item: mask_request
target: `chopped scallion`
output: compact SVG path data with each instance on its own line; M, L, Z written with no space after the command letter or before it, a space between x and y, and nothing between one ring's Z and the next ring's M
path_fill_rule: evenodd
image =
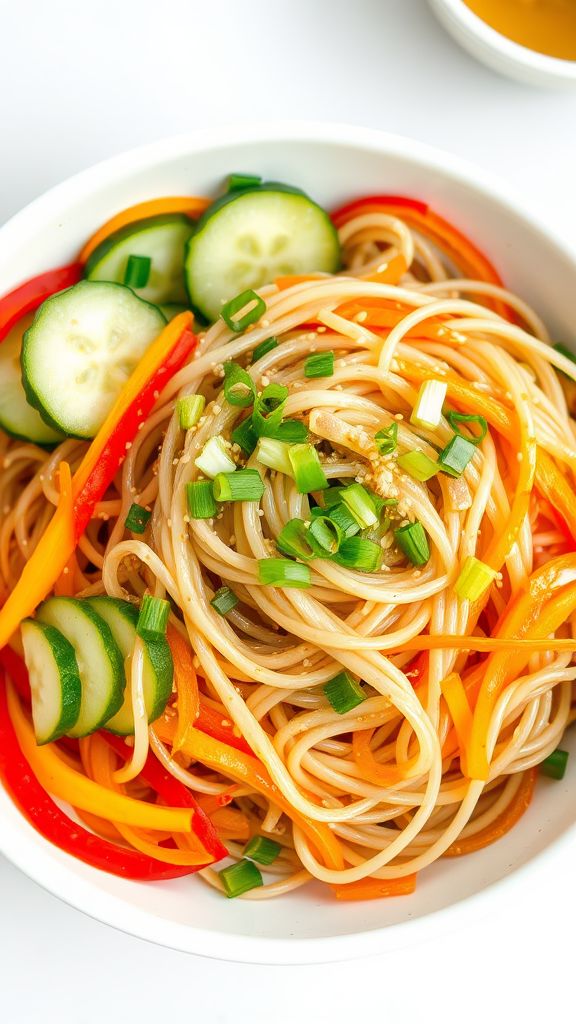
M205 396L198 394L184 396L177 401L177 409L180 426L183 430L188 430L197 424L203 414L205 406Z
M253 836L244 849L244 856L249 858L261 864L266 865L273 863L282 851L282 847L275 841L267 837L261 836Z
M304 366L304 376L307 378L325 378L333 375L334 371L334 351L327 351L326 352L314 353L306 358Z
M464 414L451 410L446 413L446 419L456 434L465 437L465 439L475 444L480 444L487 434L488 427L487 420L481 415ZM472 430L473 425L478 428L478 433L463 434L459 427L463 424L466 424Z
M191 519L209 519L214 517L217 513L217 506L213 494L213 485L211 480L203 480L192 482L187 484L187 498L188 512Z
M323 686L324 693L332 707L339 714L343 714L355 708L366 700L366 696L359 683L348 671L344 670Z
M165 636L170 612L170 603L166 600L145 594L140 607L140 611L136 626L136 631L138 635L145 639L155 639Z
M367 490L360 483L355 483L341 490L341 499L354 517L362 529L372 526L378 522L378 514L373 499Z
M323 492L322 499L325 507L327 508L341 503L341 494L344 489L344 486L337 485L333 485Z
M219 315L234 333L241 333L249 326L257 321L266 312L266 303L254 290L248 289L223 305ZM236 314L248 307L250 307L243 316L236 318Z
M219 434L210 438L205 444L200 455L195 460L195 464L207 477L214 478L221 473L231 473L235 471L236 465L234 461L229 454L229 450L224 440Z
M442 414L442 408L447 390L447 383L439 380L427 380L422 383L416 403L409 421L416 426L432 429L439 425Z
M398 431L398 422L393 422L390 426L377 432L374 438L378 451L380 455L387 455L393 453L397 447Z
M311 444L297 444L289 447L288 454L292 466L298 492L302 494L328 488L329 484L322 467L316 450Z
M419 566L425 565L428 561L430 557L430 553L428 541L426 533L420 522L417 521L406 525L399 528L394 531L394 536L396 543L412 564Z
M309 531L303 520L295 518L288 521L281 530L276 540L277 547L285 554L300 559L304 561L308 561L318 556L310 540Z
M258 560L258 572L259 582L264 585L277 587L305 589L311 585L311 575L309 566L300 562L291 561L287 559L270 557Z
M246 456L250 456L255 449L258 441L258 437L253 428L252 423L252 417L249 416L241 422L238 426L234 428L231 434L231 439L233 443L238 445Z
M261 176L242 173L232 173L228 176L227 185L227 191L235 191L256 188L261 184L262 180Z
M333 555L338 551L345 538L345 534L336 522L326 516L314 517L310 524L308 532L314 543L317 547L321 556L326 557Z
M256 453L256 457L258 461L269 468L289 476L293 477L293 473L292 464L289 457L289 452L290 446L281 441L271 438L265 437L261 437L258 442Z
M258 344L253 350L251 362L253 364L259 360L270 351L278 347L278 341L276 337L271 337Z
M279 426L282 421L283 413L289 392L287 387L273 383L266 386L260 395L255 399L252 420L252 426L255 433L259 436L270 436Z
M458 578L454 587L455 592L461 600L475 601L480 598L497 575L496 570L480 560L473 556L468 556L465 560Z
M255 888L263 885L263 879L260 871L252 860L242 859L236 863L220 870L218 873L224 889L225 894L229 898L237 897Z
M437 474L439 469L438 464L431 459L424 453L420 451L410 451L398 457L397 462L398 467L417 480L424 482L428 480Z
M476 449L476 444L459 434L455 434L451 440L438 456L438 468L452 476L460 476L474 456Z
M289 444L294 443L303 443L307 441L308 437L308 430L305 424L299 420L289 419L285 419L275 428L267 427L266 435Z
M215 610L223 617L230 611L237 606L239 600L236 594L227 586L221 586L216 592L210 603Z
M361 528L357 520L343 502L339 502L328 509L327 514L332 521L338 525L347 539L359 533Z
M353 536L342 541L337 553L331 557L343 567L363 572L375 572L381 568L383 551L380 545L364 537Z
M216 502L237 501L259 501L264 492L264 484L257 470L253 469L244 469L229 473L218 473L213 482L213 492Z
M224 391L226 399L230 405L245 408L252 406L256 393L254 384L249 374L243 368L233 361L228 361L224 363Z
M540 771L545 775L558 781L562 780L565 775L570 752L560 749L555 749L540 765Z
M137 503L132 503L125 520L125 528L130 531L137 534L143 534L151 516L151 512Z
M131 255L128 258L123 280L123 284L131 288L144 288L148 284L151 268L151 258L147 256Z

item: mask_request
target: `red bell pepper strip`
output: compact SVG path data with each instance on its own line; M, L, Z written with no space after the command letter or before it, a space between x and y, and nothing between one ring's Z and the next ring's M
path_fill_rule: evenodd
M28 706L31 701L31 694L28 673L23 659L14 651L9 646L5 646L0 652L0 664L13 681L19 696Z
M191 808L194 812L192 823L192 830L215 862L229 855L226 847L222 844L210 819L200 806L190 790L166 771L153 755L149 754L141 774L142 779L170 806ZM131 751L122 739L103 730L99 734L124 761L129 759Z
M428 210L428 205L422 201L407 197L394 195L375 195L358 198L344 205L332 212L331 217L335 224L339 227L353 215L360 214L363 208L378 205L387 205L400 206L415 210L422 214L426 214Z
M0 299L0 342L4 339L17 321L27 313L33 311L39 307L43 301L52 295L77 283L82 277L83 269L81 263L77 262L66 266L49 271L30 279L17 287Z
M177 866L161 862L139 852L118 846L91 833L65 815L40 784L23 754L10 717L7 700L4 673L0 669L0 780L11 797L29 823L46 839L58 848L93 867L130 880L157 881L185 876L199 869L195 866Z

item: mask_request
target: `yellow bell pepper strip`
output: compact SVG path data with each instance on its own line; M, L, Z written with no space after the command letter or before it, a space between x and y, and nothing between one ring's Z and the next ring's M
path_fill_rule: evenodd
M452 672L441 681L441 691L447 705L454 727L457 739L462 772L465 774L465 756L469 743L472 725L472 713L465 688L458 673ZM444 757L444 747L442 752Z
M105 819L136 827L173 832L191 832L194 811L189 808L164 807L139 800L106 789L72 768L59 757L51 743L38 748L31 726L22 709L15 691L11 687L8 691L8 710L20 747L34 774L43 788L55 797Z
M384 879L368 878L345 884L331 886L336 899L340 901L353 901L386 898L412 894L416 887L417 874L416 873L393 879Z
M131 206L112 217L99 228L84 246L79 256L79 263L85 264L93 251L106 239L120 229L138 221L149 218L168 214L181 213L186 215L193 219L198 218L210 204L210 200L200 197L165 197L147 201Z
M182 752L195 760L256 790L278 806L291 818L296 822L312 843L328 867L341 870L344 866L343 854L337 839L326 825L312 820L295 810L272 780L265 766L255 757L238 750L192 727L188 731ZM154 731L163 742L171 744L175 735L176 721L165 716L154 722Z
M456 857L475 852L497 841L515 826L527 809L532 799L537 775L537 770L534 768L524 773L519 788L510 804L498 818L484 829L477 833L457 840L444 852L443 857Z
M6 644L23 619L31 614L53 587L73 554L79 539L92 517L94 508L112 481L126 454L126 449L156 402L159 393L185 362L196 344L196 337L189 328L193 321L192 313L186 312L174 318L149 347L122 390L96 437L89 447L71 483L68 465L60 464L60 500L56 511L24 569L20 579L0 611L0 649Z

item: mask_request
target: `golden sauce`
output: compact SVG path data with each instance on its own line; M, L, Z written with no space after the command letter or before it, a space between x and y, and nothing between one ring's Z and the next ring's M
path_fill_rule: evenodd
M516 43L533 50L554 57L569 60L576 60L576 0L464 0L465 4L479 17L491 27Z

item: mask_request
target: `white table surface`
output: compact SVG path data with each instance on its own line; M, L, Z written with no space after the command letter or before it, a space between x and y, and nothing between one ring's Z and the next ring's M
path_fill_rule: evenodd
M308 118L344 121L404 133L459 153L505 178L576 248L576 94L543 92L499 78L459 50L436 23L423 0L205 0L102 0L88 5L71 0L0 0L0 223L49 186L96 161L137 144L200 127L243 120ZM141 1024L174 1018L226 1022L342 1020L370 1014L403 1022L465 1015L466 1021L550 1017L573 1005L574 936L568 925L576 913L575 848L556 861L545 888L525 889L502 903L500 914L414 948L367 961L322 967L270 968L219 964L154 947L95 923L47 895L0 857L0 1019L3 1024L27 1024L38 1019L83 1024L136 1020Z

